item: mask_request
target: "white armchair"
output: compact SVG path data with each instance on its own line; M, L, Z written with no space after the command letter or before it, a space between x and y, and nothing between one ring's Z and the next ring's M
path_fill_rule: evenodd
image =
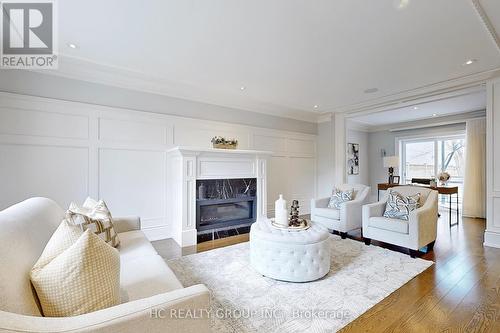
M399 219L387 218L383 216L389 194L385 194L381 201L363 206L363 227L362 231L364 240L366 245L370 244L372 239L383 242L407 248L409 249L410 255L413 259L417 254L419 249L427 245L427 250L432 250L436 239L437 231L438 209L438 192L424 187L414 186L398 186L395 190L404 196L408 196L420 193L420 207L410 213L408 221Z
M354 189L354 200L340 204L341 209L328 208L330 197L311 200L311 220L320 224L329 229L329 230L338 231L343 239L345 239L349 231L361 228L362 224L362 206L367 203L370 187L359 184L344 184L336 186L339 190L345 190Z

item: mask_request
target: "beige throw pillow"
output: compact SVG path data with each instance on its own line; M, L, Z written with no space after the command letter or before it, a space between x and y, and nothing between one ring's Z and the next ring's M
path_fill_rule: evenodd
M75 226L69 221L65 219L61 223L49 240L44 249L40 257L32 269L32 271L38 271L49 263L55 258L71 246L82 236L83 232L79 226Z
M88 229L83 233L67 221L63 221L50 240L42 254L30 273L31 281L36 291L44 316L51 317L62 317L73 316L100 310L120 303L120 261L118 251L107 244ZM77 232L81 232L79 238L72 244L65 248L74 238Z
M83 231L89 229L110 245L114 247L118 247L120 242L117 234L114 229L112 217L110 212L107 206L103 200L97 201L91 198L87 198L82 207L72 202L67 212L66 217L76 225L80 225Z

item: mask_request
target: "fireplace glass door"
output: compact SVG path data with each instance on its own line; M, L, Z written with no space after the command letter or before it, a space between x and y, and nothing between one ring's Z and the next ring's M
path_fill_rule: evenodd
M253 217L253 201L239 201L241 202L223 203L217 203L205 205L200 205L200 227L222 223L230 221L234 221L250 219Z

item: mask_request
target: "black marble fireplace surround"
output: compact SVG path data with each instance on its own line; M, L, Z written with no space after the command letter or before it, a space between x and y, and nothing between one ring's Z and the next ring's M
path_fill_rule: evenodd
M197 180L196 189L197 187L196 214L196 223L198 234L198 239L208 240L209 236L213 239L220 238L219 234L224 235L232 235L234 230L246 230L256 219L256 178L243 178L240 179Z

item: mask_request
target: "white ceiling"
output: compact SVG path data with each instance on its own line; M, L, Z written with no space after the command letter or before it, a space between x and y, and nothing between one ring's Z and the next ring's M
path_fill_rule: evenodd
M59 75L153 91L168 95L312 121L321 113L335 111L353 105L455 79L500 68L500 50L475 10L471 0L411 0L406 8L398 9L396 0L272 0L151 0L142 2L126 0L81 0L77 1L59 1L59 38L61 62ZM480 0L496 31L500 31L500 0ZM377 87L379 92L366 95L365 89ZM470 66L461 65L468 59L478 59ZM77 44L78 48L74 50L67 47L67 43Z
M485 110L486 106L486 90L481 90L473 93L425 103L420 103L400 108L395 108L391 110L383 111L350 118L350 120L354 121L359 124L366 126L378 126L402 123L412 121L437 118L447 116L469 113L472 111Z

